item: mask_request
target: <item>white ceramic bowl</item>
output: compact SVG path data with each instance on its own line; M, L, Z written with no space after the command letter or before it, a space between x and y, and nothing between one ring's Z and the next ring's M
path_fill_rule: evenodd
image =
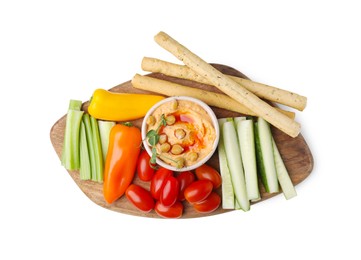
M193 102L197 104L203 108L207 112L211 118L216 135L215 142L214 140L213 146L208 155L201 160L194 164L190 166L185 166L181 168L177 168L173 166L166 163L157 157L156 163L162 167L166 168L170 170L180 172L193 170L207 162L215 152L217 148L220 136L219 125L216 116L211 108L205 103L201 100L186 96L175 96L173 97L165 98L157 103L148 111L143 120L142 125L141 132L142 136L143 144L148 154L152 156L151 148L148 144L146 139L147 129L147 121L149 116L154 112L156 108L165 103L169 102L173 100L184 100Z

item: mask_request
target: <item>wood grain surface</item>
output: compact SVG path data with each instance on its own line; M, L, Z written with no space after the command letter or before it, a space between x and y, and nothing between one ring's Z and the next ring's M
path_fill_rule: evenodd
M313 158L310 150L301 133L298 137L293 138L272 127L273 135L293 183L297 185L309 176L313 168ZM86 181L80 180L78 171L68 171L69 174L86 196L96 204L110 210L126 214L145 217L160 218L153 210L149 213L143 213L137 209L123 196L118 200L111 204L107 204L103 197L102 184L90 181ZM66 116L65 114L52 127L50 133L50 138L56 152L60 159L63 144ZM198 88L219 92L215 87L191 81L170 77L157 73L150 74L150 76ZM190 204L184 202L184 210L182 218L191 218L209 216L228 212L231 210L225 210L220 207L214 212L207 214L203 214L196 212ZM127 81L110 89L109 91L127 93L152 93L133 88L131 82ZM217 64L211 64L225 74L246 78L244 74L228 66ZM222 109L212 107L218 118L240 116L240 114ZM219 171L218 153L216 152L207 163ZM260 186L262 199L258 203L277 195L282 196L284 195L266 193L262 185ZM149 183L141 181L136 175L133 182L149 189ZM141 128L142 118L131 122ZM83 103L83 110L87 112L88 102ZM220 188L216 191L221 194Z

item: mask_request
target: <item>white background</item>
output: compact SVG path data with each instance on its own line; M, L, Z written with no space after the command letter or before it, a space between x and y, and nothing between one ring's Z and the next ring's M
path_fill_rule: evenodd
M0 226L0 259L7 259L115 259L217 259L225 257L229 259L303 259L325 258L360 259L359 243L360 225L360 143L359 104L361 46L360 33L361 16L357 1L190 1L43 1L0 1L0 121L1 203ZM247 213L237 211L212 217L183 220L166 220L135 217L106 210L93 203L83 194L60 164L51 144L49 135L52 125L66 112L69 99L88 100L96 88L109 88L129 80L136 73L141 73L140 62L144 55L177 62L173 56L154 43L153 36L162 29L207 61L225 64L238 69L254 80L294 91L308 97L308 105L305 111L297 114L297 119L302 125L302 133L309 145L315 160L314 168L309 178L297 186L298 197L288 201L280 196L256 205Z

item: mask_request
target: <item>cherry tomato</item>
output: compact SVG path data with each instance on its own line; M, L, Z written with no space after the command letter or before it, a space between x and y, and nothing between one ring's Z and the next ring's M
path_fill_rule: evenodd
M172 206L176 201L178 196L179 190L179 185L178 181L175 177L171 176L170 176L165 179L163 187L161 191L160 198L160 202L164 205L162 206L168 207Z
M203 213L209 213L215 211L219 206L221 202L221 198L220 197L217 193L213 192L206 198L206 199L200 202L194 203L193 205L196 211Z
M160 198L161 191L163 187L165 179L168 177L173 175L173 173L172 171L165 168L159 168L155 173L151 181L150 186L150 192L154 199L159 200Z
M157 214L162 217L167 218L178 218L182 216L183 210L183 205L181 202L177 201L170 207L166 207L159 201L157 201L154 208Z
M206 164L203 164L203 165L197 168L196 167L195 173L198 179L201 180L209 180L212 182L214 189L215 189L221 186L222 181L221 176L218 172L217 170Z
M149 191L140 186L133 184L131 184L127 189L125 193L128 200L136 207L140 210L144 212L150 212L154 207L154 201Z
M154 174L155 170L151 167L150 162L150 157L147 152L146 150L142 150L138 158L137 165L137 173L140 180L145 181L150 181L152 178Z
M184 190L195 180L195 176L192 172L188 171L184 171L186 172L182 172L176 177L179 183L179 189L178 200L180 201L184 201L185 199L184 194Z
M212 191L213 187L213 185L211 181L207 180L199 180L192 183L185 189L184 194L186 200L192 204L198 202L202 201L207 198Z

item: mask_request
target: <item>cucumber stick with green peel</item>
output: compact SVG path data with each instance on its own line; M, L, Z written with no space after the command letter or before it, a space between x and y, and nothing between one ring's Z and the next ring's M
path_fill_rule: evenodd
M242 210L247 211L250 209L250 202L248 198L243 168L241 154L238 141L236 129L234 124L233 119L223 123L222 132L224 145L228 164L231 175L231 178L234 192L236 201Z
M263 119L259 117L255 125L256 148L257 154L257 160L258 170L261 176L261 178L267 192L271 193L275 193L279 192L279 188L277 175L274 156L273 145L273 139L269 123Z
M254 131L254 124L252 119L248 119L246 120L239 120L236 125L239 143L241 154L245 177L246 187L247 189L248 199L253 201L259 199L260 195L258 186L258 182L257 167L255 146Z
M274 157L277 175L279 183L282 189L282 191L284 195L287 200L297 196L297 194L293 184L291 180L282 158L280 154L276 144L273 138L272 137L273 147Z
M247 118L243 116L239 117L235 117L233 118L234 122L234 123L237 129L237 127L238 123L242 121L245 121Z
M219 141L218 148L219 163L221 178L222 176L222 208L225 209L234 209L235 207L235 200L232 181L230 172L226 156L226 153L222 136L223 130L222 132L223 123L226 122L226 118L218 119L218 120L220 131L220 135L221 137Z
M297 195L284 163L271 132L271 127L269 123L260 117L255 122L252 118L244 117L218 119L221 134L218 148L220 171L222 178L222 207L225 209L241 209L247 212L250 208L250 203L261 200L258 177L260 176L267 193L278 193L281 187L286 199L289 199Z

